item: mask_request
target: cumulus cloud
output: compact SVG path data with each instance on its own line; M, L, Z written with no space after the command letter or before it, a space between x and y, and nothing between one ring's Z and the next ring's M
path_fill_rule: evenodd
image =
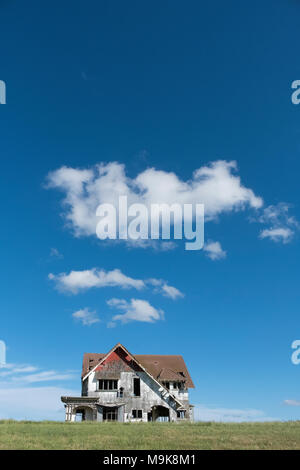
M260 410L254 409L240 409L217 407L213 407L202 405L196 405L194 409L194 417L196 421L205 421L228 422L240 422L251 421L255 422L260 421L264 422L267 421L275 421L276 419L266 416L264 412Z
M76 294L83 290L87 290L91 288L118 287L125 289L132 288L139 290L149 286L154 286L154 292L158 292L165 296L174 300L185 295L177 288L168 284L168 282L161 279L157 279L153 278L145 280L136 279L129 277L122 273L118 268L111 271L107 271L94 268L89 270L73 271L69 273L61 273L57 275L50 273L48 277L55 282L58 289L62 291L71 292L72 294Z
M226 251L223 250L220 243L218 241L214 242L213 241L209 241L209 242L205 244L203 249L208 257L213 260L218 260L226 257Z
M288 243L292 238L294 234L294 232L289 228L277 227L279 228L266 229L262 230L259 236L261 239L268 238L275 242L279 242Z
M115 322L119 321L122 323L127 323L133 321L137 321L151 323L155 322L164 318L164 313L162 309L157 309L151 305L148 301L139 299L131 299L129 302L123 299L118 299L114 298L107 301L107 304L111 307L115 308L123 312L122 314L118 314L113 316L112 321L108 326L114 326Z
M173 286L170 286L167 282L162 279L158 279L152 278L145 281L148 284L152 285L154 288L154 292L157 292L162 294L163 296L168 297L174 300L178 298L184 297L184 295L180 290Z
M176 299L184 296L184 294L178 289L165 283L161 286L161 290L163 295L172 299Z
M73 313L72 316L75 320L80 321L83 325L87 326L91 326L93 324L100 322L100 320L96 312L97 311L90 311L88 307L81 309Z
M267 206L258 217L258 222L269 226L261 231L259 237L262 239L268 238L274 242L278 242L287 243L291 241L296 231L299 227L297 220L289 214L290 205L285 203L278 203L280 204Z
M134 279L123 274L118 268L111 271L107 271L94 268L89 270L75 271L71 271L69 274L63 273L56 275L49 273L49 279L55 281L58 288L65 291L68 291L75 294L82 290L86 290L95 287L101 288L102 287L115 287L140 289L146 286L143 281L138 279Z
M161 171L154 168L150 168L138 174L135 178L131 178L126 175L125 166L117 162L96 165L89 169L77 169L64 166L48 174L47 187L60 190L63 194L64 217L67 225L71 228L75 236L83 236L96 235L96 227L98 220L96 216L96 210L99 204L108 203L118 207L119 196L127 196L129 205L140 202L149 208L153 203L170 205L176 203L180 205L187 204L204 204L206 221L216 219L220 214L245 209L246 207L259 208L263 205L262 199L256 196L253 191L242 184L237 172L236 162L220 160L210 163L195 170L191 178L185 181L172 172ZM144 245L138 242L137 246Z

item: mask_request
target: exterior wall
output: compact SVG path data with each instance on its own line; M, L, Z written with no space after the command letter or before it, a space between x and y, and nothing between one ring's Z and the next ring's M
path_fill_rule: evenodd
M118 389L123 388L123 397L118 397L117 391L102 391L98 390L98 386L99 374L92 372L86 380L87 384L83 384L83 390L87 390L87 397L98 397L100 406L107 404L124 404L123 418L122 421L148 421L148 412L152 412L152 407L157 406L163 406L169 409L170 417L170 421L177 421L177 415L176 406L173 399L168 396L168 394L163 397L161 392L165 390L158 384L145 372L133 371L132 372L122 371L118 380ZM189 414L188 397L188 391L181 391L173 389L169 391L177 396L180 401L187 405L187 419ZM138 377L140 378L140 397L134 396L133 389L133 379ZM132 416L132 409L143 410L143 418L134 419Z
M170 382L170 387L169 389L172 394L182 402L183 401L188 401L189 399L189 394L188 389L180 389L174 388L173 382Z

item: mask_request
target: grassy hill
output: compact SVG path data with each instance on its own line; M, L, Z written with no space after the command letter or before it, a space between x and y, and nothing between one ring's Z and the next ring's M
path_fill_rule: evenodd
M91 422L77 423L14 421L1 420L0 425L0 449L83 449L114 450L137 449L171 450L194 449L300 449L300 421L289 422L245 423L182 423L178 424L162 423L142 423L134 424L112 423L95 423Z

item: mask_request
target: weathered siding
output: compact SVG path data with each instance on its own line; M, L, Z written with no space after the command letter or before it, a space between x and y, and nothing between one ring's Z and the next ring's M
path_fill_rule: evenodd
M161 391L164 389L158 384L145 372L135 372L123 372L121 371L118 386L120 390L121 386L124 390L123 397L118 397L117 391L98 391L98 377L100 376L93 371L88 378L88 396L93 397L99 397L99 401L101 405L116 403L125 403L124 417L124 421L135 420L131 417L133 409L142 410L143 412L143 421L147 421L147 413L152 411L152 406L164 406L170 409L170 420L177 420L176 406L173 400L168 397L162 397ZM139 377L140 379L140 398L133 395L133 379ZM185 398L188 398L187 394L185 392ZM142 419L136 419L139 421Z

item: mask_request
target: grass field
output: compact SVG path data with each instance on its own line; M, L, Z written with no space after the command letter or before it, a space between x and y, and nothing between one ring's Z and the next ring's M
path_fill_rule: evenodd
M80 423L38 422L24 421L20 422L2 420L0 424L0 449L96 449L100 450L151 449L155 450L212 449L300 449L300 421L282 423L278 422L256 423L196 423L192 424L146 423L133 424L111 423L94 423L90 422Z

